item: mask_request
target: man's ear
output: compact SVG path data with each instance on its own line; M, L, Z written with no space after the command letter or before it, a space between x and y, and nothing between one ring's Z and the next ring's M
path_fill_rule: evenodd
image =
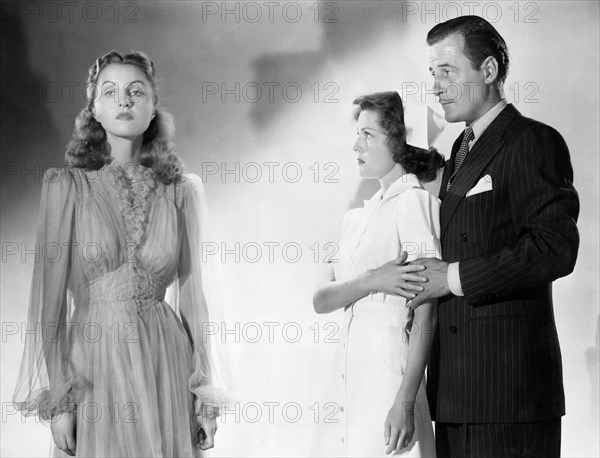
M482 63L480 68L484 71L485 83L490 84L496 81L498 77L498 63L496 59L492 56L488 56Z

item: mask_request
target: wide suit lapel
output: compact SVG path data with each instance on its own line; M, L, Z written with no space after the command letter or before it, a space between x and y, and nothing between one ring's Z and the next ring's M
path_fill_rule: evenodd
M452 217L461 201L465 198L467 192L476 184L485 168L502 147L504 134L509 125L516 116L520 116L519 111L510 103L494 120L483 133L470 150L458 172L454 178L449 191L446 191L447 183L453 167L456 154L461 143L464 133L456 141L453 146L451 158L447 165L443 176L440 193L440 198L442 202L440 211L441 235L442 239Z

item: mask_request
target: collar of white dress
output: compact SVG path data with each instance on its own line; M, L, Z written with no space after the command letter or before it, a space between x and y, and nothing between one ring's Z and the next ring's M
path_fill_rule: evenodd
M369 200L365 200L364 203L365 207L372 205L376 205L381 202L389 200L409 188L422 188L422 186L415 174L409 173L403 175L390 185L390 186L383 195L381 189L376 192Z

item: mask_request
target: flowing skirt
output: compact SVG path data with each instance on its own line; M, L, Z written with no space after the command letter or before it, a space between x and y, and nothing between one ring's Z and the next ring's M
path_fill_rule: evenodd
M199 426L194 413L194 397L189 388L189 378L192 372L192 346L184 327L167 303L154 301L138 306L125 302L90 304L88 315L73 326L80 326L79 332L75 332L70 359L74 375L84 379L86 387L77 408L76 457L193 457L202 456L198 443ZM63 457L68 456L56 448L54 456Z

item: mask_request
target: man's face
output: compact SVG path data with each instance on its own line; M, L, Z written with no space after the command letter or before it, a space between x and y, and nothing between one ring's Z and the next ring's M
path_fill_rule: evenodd
M463 52L465 40L461 34L456 33L450 35L441 41L431 46L429 60L431 73L434 78L434 91L445 112L445 117L448 122L459 122L464 121L469 125L483 115L491 107L483 68L473 69L471 62Z

